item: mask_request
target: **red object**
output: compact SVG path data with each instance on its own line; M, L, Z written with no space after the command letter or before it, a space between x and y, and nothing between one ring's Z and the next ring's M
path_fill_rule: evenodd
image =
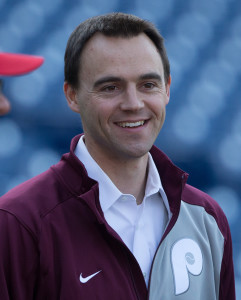
M22 75L30 72L36 69L42 65L44 61L44 58L40 56L28 55L24 54L20 54L6 53L0 52L0 76L7 76Z

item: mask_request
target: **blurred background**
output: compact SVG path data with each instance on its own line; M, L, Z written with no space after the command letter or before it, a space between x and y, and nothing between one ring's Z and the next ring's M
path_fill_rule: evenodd
M0 51L41 55L45 57L45 63L41 68L31 74L19 77L4 78L4 91L12 104L12 113L0 119L0 196L16 185L45 170L60 159L62 154L69 151L69 144L73 136L82 132L81 123L78 115L69 110L62 90L65 46L69 35L80 22L91 16L116 11L132 13L151 21L158 27L165 39L171 65L172 82L170 103L167 108L167 118L163 129L156 142L157 146L164 150L175 163L190 174L189 183L207 192L218 201L226 214L230 224L233 241L237 297L241 295L241 81L241 1L237 0L135 0L131 1L123 0L0 0Z

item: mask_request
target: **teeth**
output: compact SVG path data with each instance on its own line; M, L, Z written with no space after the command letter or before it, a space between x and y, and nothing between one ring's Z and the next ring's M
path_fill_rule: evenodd
M136 122L132 122L134 123L128 122L122 122L117 124L122 127L124 128L127 127L133 128L131 127L136 127L144 125L144 122L146 121L140 121Z

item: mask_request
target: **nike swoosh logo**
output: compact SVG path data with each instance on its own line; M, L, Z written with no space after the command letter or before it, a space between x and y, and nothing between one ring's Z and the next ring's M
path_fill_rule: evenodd
M102 271L102 270L99 271L87 277L83 277L81 272L79 279L81 283L86 283L87 282L92 278Z

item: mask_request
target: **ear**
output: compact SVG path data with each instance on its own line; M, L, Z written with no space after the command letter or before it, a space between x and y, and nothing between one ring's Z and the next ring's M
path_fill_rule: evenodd
M170 90L171 80L171 76L169 76L168 81L166 85L166 91L167 99L167 103L165 104L168 104L170 97Z
M64 82L63 88L68 105L72 111L79 113L79 107L77 97L77 93L76 89L71 86L68 82Z

